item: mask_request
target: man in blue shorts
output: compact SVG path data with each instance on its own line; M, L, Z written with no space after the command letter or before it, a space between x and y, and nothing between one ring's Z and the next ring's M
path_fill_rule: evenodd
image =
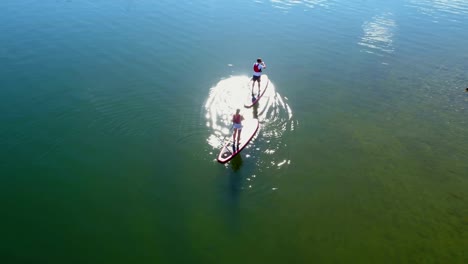
M252 96L254 96L254 95L253 91L255 82L259 83L258 84L258 94L260 94L260 83L261 79L262 69L266 68L266 66L264 62L263 62L261 58L258 58L256 64L255 62L253 66L254 74L253 72L252 92Z

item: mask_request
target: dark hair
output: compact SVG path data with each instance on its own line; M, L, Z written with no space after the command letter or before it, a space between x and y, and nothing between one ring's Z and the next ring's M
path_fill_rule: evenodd
M262 61L261 57L260 59L259 57L257 60L258 63L261 63Z

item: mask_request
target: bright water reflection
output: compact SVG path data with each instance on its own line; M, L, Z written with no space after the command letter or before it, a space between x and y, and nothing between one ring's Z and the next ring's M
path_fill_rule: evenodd
M365 21L362 27L363 31L363 36L358 44L364 47L366 52L379 54L379 52L390 53L394 52L393 40L396 27L396 22L392 18L392 14L390 13L385 14L373 17L371 21Z
M270 3L271 1L273 7L276 8L286 10L290 9L295 6L303 6L309 9L316 8L314 7L321 6L326 6L327 0L280 0L270 0Z
M254 140L249 144L255 146L256 151L245 154L248 157L256 157L259 163L268 163L264 166L267 168L271 166L280 167L291 162L288 157L279 156L275 153L280 149L286 147L284 141L283 137L286 133L294 130L297 123L293 121L293 111L287 102L287 98L282 97L276 90L274 84L271 80L265 93L257 105L249 109L244 107L245 100L250 98L250 78L246 76L232 76L219 82L211 89L205 105L206 115L206 126L211 128L212 132L207 139L208 144L217 150L231 134L230 128L231 124L231 117L235 110L239 108L245 119L259 118L260 124L260 128ZM270 157L262 159L262 155L267 155Z

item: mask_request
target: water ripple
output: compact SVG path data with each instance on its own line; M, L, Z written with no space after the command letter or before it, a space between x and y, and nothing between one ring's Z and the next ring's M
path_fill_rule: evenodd
M411 0L409 5L416 8L423 14L432 16L437 19L441 11L442 12L451 15L464 15L468 14L468 0Z
M395 28L396 28L396 22L391 18L392 14L391 13L387 13L382 15L373 17L371 21L366 21L362 26L363 32L364 34L358 44L365 47L364 51L370 53L376 53L378 54L382 52L387 53L393 53L394 51L393 41Z
M285 10L285 11L290 9L295 6L303 6L309 9L312 9L318 6L325 7L327 6L327 2L330 0L281 0L270 0L271 3L274 8Z

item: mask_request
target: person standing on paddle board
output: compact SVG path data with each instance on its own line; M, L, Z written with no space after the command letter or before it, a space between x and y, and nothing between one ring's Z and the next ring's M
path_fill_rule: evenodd
M264 62L263 62L261 58L258 58L256 63L254 63L253 68L253 73L252 92L252 96L254 96L254 95L253 91L254 87L256 81L258 84L258 94L260 94L260 83L261 79L262 69L266 68L266 66Z
M240 135L241 137L242 124L242 120L244 120L244 119L242 115L240 115L240 109L237 109L235 114L234 114L232 119L234 132L233 133L233 138L234 144L232 145L235 145L236 139L236 134L237 136L237 143L239 146Z

